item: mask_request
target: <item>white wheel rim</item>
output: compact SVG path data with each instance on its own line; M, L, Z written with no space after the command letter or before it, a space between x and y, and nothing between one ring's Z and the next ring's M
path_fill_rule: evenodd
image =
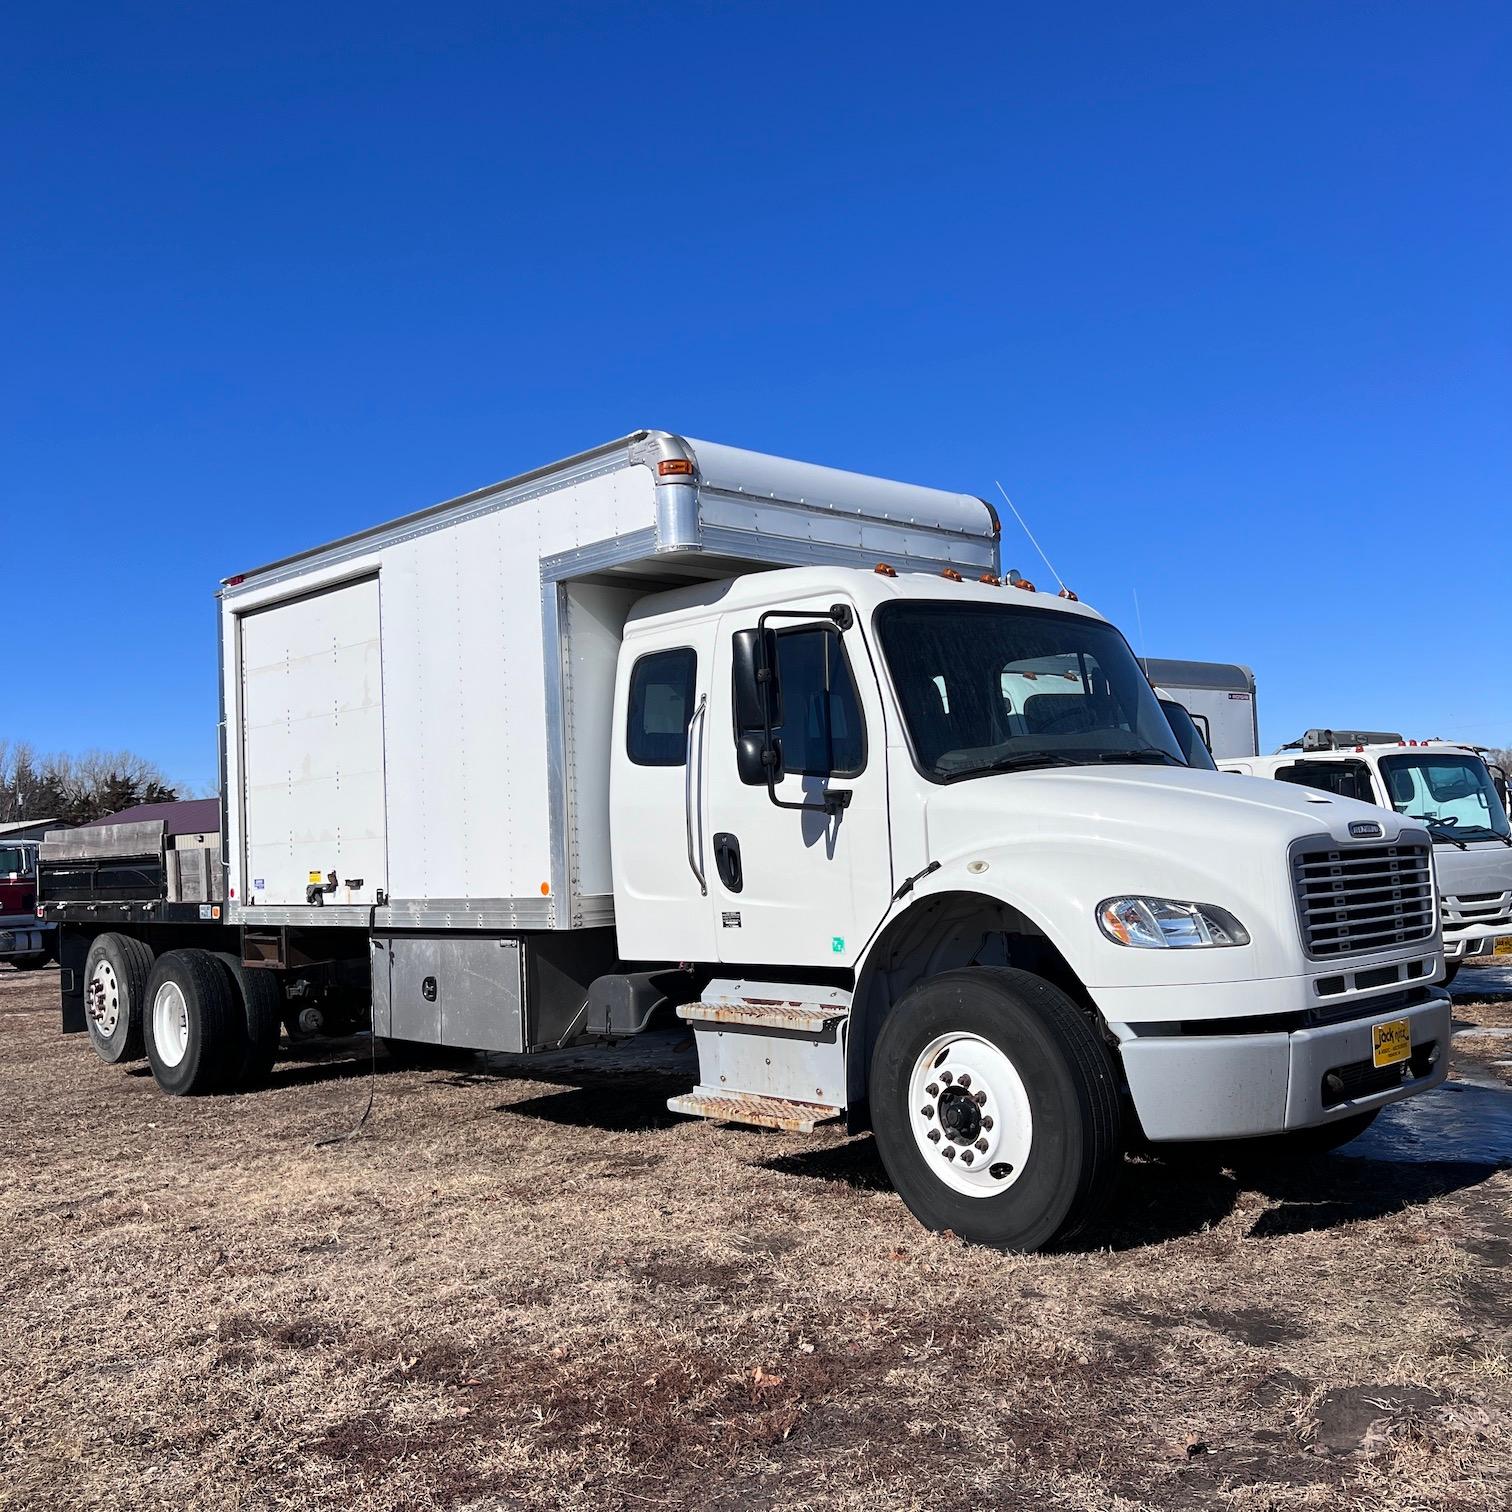
M1010 1189L1024 1172L1032 1145L1032 1114L1025 1085L1009 1058L989 1041L972 1034L948 1034L934 1039L917 1058L909 1084L909 1119L914 1138L931 1172L952 1190L971 1197L988 1198Z
M187 1004L182 988L170 981L159 986L152 1008L154 1039L160 1060L167 1066L177 1066L186 1055L189 1033L189 1017Z
M120 991L118 979L109 960L100 960L95 966L86 990L86 1005L88 1013L101 1035L107 1039L115 1032L120 1016Z

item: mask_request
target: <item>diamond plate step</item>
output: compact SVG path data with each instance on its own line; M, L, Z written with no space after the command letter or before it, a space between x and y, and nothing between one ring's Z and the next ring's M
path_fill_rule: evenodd
M812 1132L816 1125L839 1117L842 1110L838 1107L747 1093L722 1092L700 1087L690 1093L669 1099L667 1106L671 1111L709 1119L802 1133Z
M848 1019L849 1009L808 1002L746 1000L700 1001L679 1005L675 1012L684 1020L742 1027L787 1030L805 1033L822 1034L830 1024Z

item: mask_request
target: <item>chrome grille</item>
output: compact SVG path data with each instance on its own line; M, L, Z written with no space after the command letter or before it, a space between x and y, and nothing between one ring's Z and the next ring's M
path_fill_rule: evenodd
M1307 952L1315 958L1328 958L1382 950L1431 938L1436 928L1430 848L1416 843L1350 847L1305 843L1293 852L1293 874L1301 932Z

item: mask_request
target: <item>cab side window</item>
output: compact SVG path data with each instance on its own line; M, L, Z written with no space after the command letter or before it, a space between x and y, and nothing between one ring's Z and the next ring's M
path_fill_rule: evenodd
M1278 769L1275 774L1277 780L1308 787L1323 792L1371 804L1376 804L1368 769L1363 762L1311 762Z
M628 700L627 753L632 763L644 766L680 767L686 764L687 733L693 710L697 673L697 654L691 647L649 653L639 658L632 668Z

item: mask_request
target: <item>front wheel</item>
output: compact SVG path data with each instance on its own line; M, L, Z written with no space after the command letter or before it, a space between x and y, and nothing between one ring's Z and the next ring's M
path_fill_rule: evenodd
M1122 1152L1118 1081L1107 1049L1086 1016L1065 993L1036 976L1014 969L969 968L926 979L905 994L882 1023L870 1071L870 1100L878 1151L897 1191L912 1213L929 1229L948 1229L967 1240L1010 1250L1033 1251L1071 1239L1101 1208L1115 1184Z

